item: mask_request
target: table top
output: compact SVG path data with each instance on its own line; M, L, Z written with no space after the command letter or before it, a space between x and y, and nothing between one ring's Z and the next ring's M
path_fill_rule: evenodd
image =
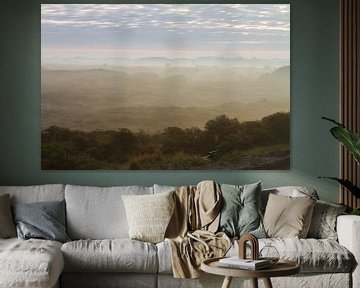
M224 257L214 258L204 260L201 265L201 270L211 274L226 276L236 277L253 278L272 277L287 276L299 273L300 271L300 266L294 262L286 260L280 260L275 264L268 268L259 270L249 270L234 268L225 267L219 266L218 260Z

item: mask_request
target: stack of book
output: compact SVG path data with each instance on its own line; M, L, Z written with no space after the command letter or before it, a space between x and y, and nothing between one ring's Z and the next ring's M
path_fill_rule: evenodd
M231 268L243 269L250 270L258 270L267 268L271 266L271 262L269 260L265 259L256 260L246 259L241 259L237 256L232 257L219 259L219 266Z

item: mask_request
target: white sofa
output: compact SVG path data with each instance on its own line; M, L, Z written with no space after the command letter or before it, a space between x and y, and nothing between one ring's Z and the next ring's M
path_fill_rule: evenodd
M21 287L72 287L76 288L107 287L135 287L207 287L221 287L222 277L207 274L198 279L174 279L172 275L170 247L164 242L154 244L128 239L128 228L125 211L121 196L129 194L136 195L161 193L173 187L155 185L151 187L131 186L101 188L97 187L55 184L55 185L23 186L0 186L0 195L10 194L12 203L26 203L44 201L59 201L65 199L66 207L67 232L72 241L63 244L53 241L34 239L29 240L11 239L0 239L0 288ZM301 273L290 277L272 278L273 287L324 287L331 288L360 287L360 271L356 264L360 259L360 216L343 215L338 217L337 226L339 242L326 239L260 239L260 246L270 244L276 247L282 257L296 261L301 264ZM251 283L243 279L234 279L233 287L241 283L246 287ZM234 246L229 250L228 255L236 255L238 243L234 242ZM290 194L291 188L278 188L280 194ZM261 287L263 281L259 281Z

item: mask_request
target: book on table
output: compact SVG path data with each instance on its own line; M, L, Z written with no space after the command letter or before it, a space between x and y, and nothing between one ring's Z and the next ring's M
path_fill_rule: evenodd
M243 269L252 270L258 270L267 268L271 266L271 264L269 260L265 259L254 260L250 259L241 259L237 256L232 256L234 257L223 258L219 260L219 266L231 268Z

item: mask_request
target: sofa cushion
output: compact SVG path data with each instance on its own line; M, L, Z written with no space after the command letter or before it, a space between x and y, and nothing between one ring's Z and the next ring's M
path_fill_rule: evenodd
M64 265L63 256L61 252L61 243L54 241L36 239L24 240L16 238L10 239L0 239L0 287L26 287L30 288L34 287L38 288L45 287L53 287L57 281L63 269Z
M173 195L173 191L152 195L124 195L123 197L129 228L129 238L154 243L164 240L166 230L174 211L175 205L175 201Z
M172 186L164 185L154 184L153 186L154 194L163 193L173 191L175 190L177 186Z
M45 184L47 185L23 186L0 186L0 195L9 194L11 199L11 204L22 203L28 203L44 201L60 201L64 200L64 196L65 186L62 184Z
M293 197L303 197L310 196L310 197L315 199L319 199L319 197L315 189L309 187L299 186L282 186L284 187L279 187L263 189L261 195L261 199L262 211L265 212L266 205L270 194Z
M5 194L0 196L0 238L9 238L16 237L16 231L11 211L10 196L7 194Z
M285 259L293 261L297 263L301 266L301 272L316 273L325 273L332 272L336 273L345 272L350 272L354 264L354 259L352 254L343 246L334 240L326 239L315 239L307 238L309 239L291 238L268 238L259 240L259 251L265 246L274 246L278 252L281 259ZM236 255L238 248L237 241L228 253L228 256L232 256Z
M349 251L334 240L326 239L321 239L275 238L268 238L264 239L259 239L259 245L260 251L265 245L274 246L280 254L280 258L294 261L300 265L302 273L346 273L350 272L354 264L353 256ZM171 257L171 249L166 240L157 244L159 267L159 273L164 274L172 274ZM238 255L239 250L237 241L234 242L230 250L228 251L227 256L233 256ZM250 256L250 248L248 251L248 256Z
M104 188L88 186L67 185L65 189L67 224L67 233L71 239L105 239L128 238L128 227L124 205L122 199L122 195L140 195L153 193L153 187L131 186L105 187Z
M256 183L241 186L224 184L221 185L222 199L222 204L219 231L225 232L230 237L239 237L244 234L250 233L259 238L265 238L266 234L261 221L260 208L261 181Z
M157 256L156 245L149 243L135 240L125 239L107 239L103 240L81 240L68 242L63 245L61 249L63 253L65 262L65 272L120 272L143 273L156 273L158 267L157 262Z
M337 240L336 223L337 217L345 212L347 208L345 205L341 205L318 200L315 204L310 227L307 237L312 238L320 239L324 239L329 238L327 239Z
M267 204L263 221L264 227L269 237L280 237L284 238L293 237L298 237L305 238L309 229L313 210L316 200L307 196L308 197L292 197L270 194L269 199Z
M16 224L17 232L19 238L26 239L35 238L51 240L55 240L61 242L65 242L70 240L66 234L65 221L65 200L61 201L53 201L37 202L25 204L21 203L15 204L13 207L14 220Z
M344 246L341 246L337 241L326 239L293 239L287 238L285 239L275 238L263 240L263 246L267 245L274 246L279 253L281 258L294 261L301 265L301 272L350 272L353 266L354 261L353 256Z

